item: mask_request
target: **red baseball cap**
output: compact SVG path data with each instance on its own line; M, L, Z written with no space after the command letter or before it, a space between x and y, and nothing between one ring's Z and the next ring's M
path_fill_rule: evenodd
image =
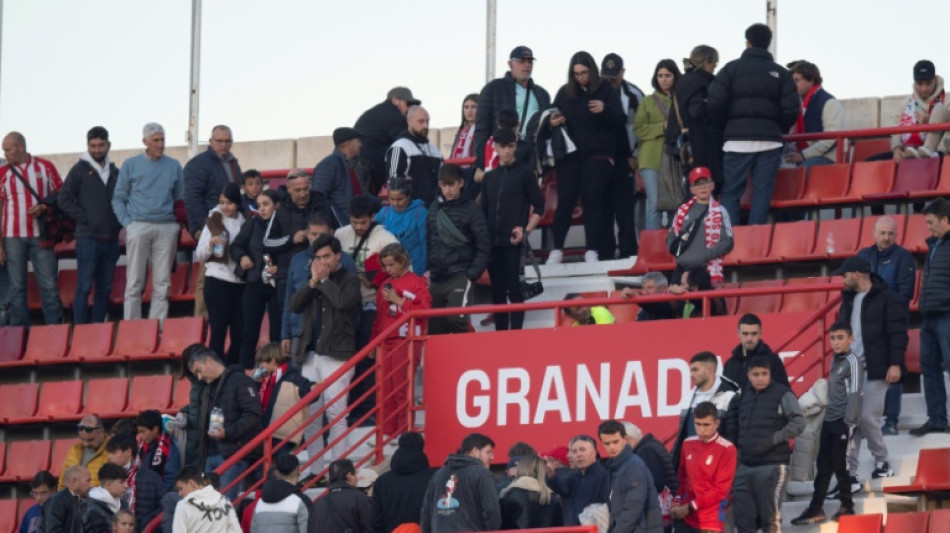
M569 465L568 456L568 447L561 445L563 446L557 446L547 451L543 452L539 454L542 458L553 458L565 465Z
M688 180L690 185L694 184L698 181L702 179L712 179L711 171L706 167L701 166L693 168L690 172Z

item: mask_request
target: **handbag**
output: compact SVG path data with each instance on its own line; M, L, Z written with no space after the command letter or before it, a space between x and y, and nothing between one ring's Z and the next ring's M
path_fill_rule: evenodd
M689 132L688 128L684 128L684 125L675 93L674 92L672 98L674 110L681 133L679 135L676 140L676 154L679 158L679 161L689 167L693 167L694 161L691 146L689 140Z
M681 162L673 155L663 153L661 156L661 162L658 177L657 211L675 211L683 202L687 195L687 191Z
M702 211L688 226L684 227L683 231L669 246L668 250L670 254L677 258L688 249L691 243L702 230L700 226L705 224L706 209Z
M75 237L76 221L67 216L57 207L58 201L58 192L52 193L45 198L41 199L16 166L11 164L10 169L27 189L38 203L48 206L44 215L39 221L41 233L41 247L51 248L56 244L62 242L71 242Z
M522 256L521 266L523 266L519 275L519 288L524 301L529 300L543 293L544 289L540 271L537 260L527 242L527 238L523 238L523 244L525 252ZM538 281L528 282L524 274L524 258L526 256L530 259Z

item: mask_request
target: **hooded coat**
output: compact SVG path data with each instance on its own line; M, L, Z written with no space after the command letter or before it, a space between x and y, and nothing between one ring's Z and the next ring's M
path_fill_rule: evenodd
M83 503L82 522L82 529L83 533L112 533L112 519L116 512L125 506L121 500L113 497L107 490L101 487L93 487L90 491L88 497Z
M263 484L260 499L255 506L250 533L306 533L308 524L310 501L295 485L282 479L270 479Z
M420 523L420 513L428 484L436 470L430 467L428 459L422 448L405 446L397 449L393 454L390 465L390 471L381 475L374 484L372 499L374 528L381 533L389 533L402 523Z
M190 493L176 505L173 526L173 533L242 533L236 510L228 498L215 490L209 485Z
M499 529L501 525L500 507L495 482L489 470L476 457L460 454L453 454L448 456L444 466L430 480L424 497L421 515L421 528L423 533L432 533L482 531L494 531Z
M501 529L519 529L560 527L563 523L563 519L560 500L557 494L552 492L550 501L546 504L540 503L541 489L540 482L536 479L526 476L522 476L517 478L499 493L502 522Z

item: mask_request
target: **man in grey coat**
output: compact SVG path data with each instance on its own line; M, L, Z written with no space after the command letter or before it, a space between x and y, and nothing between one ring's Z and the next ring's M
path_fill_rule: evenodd
M598 435L610 458L607 464L610 475L610 516L608 533L661 533L663 529L663 522L653 478L645 463L637 456L626 442L626 433L623 423L615 420L608 420L601 423L598 428Z

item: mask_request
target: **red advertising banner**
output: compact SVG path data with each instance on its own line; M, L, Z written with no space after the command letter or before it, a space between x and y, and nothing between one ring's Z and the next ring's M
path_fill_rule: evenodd
M447 454L454 453L464 436L474 432L486 434L496 442L495 461L506 462L505 452L514 443L521 440L540 450L566 444L576 434L594 435L600 421L613 418L632 422L660 439L675 428L681 411L690 401L689 359L699 351L710 350L724 362L738 343L736 316L705 319L674 320L567 328L433 336L427 342L424 373L426 446L432 464L441 464ZM776 343L796 332L811 313L761 315L764 341ZM804 350L807 361L797 361L790 374L820 356L819 345L808 348L819 332L817 323L779 354L786 360ZM820 375L817 368L793 386L799 395Z

